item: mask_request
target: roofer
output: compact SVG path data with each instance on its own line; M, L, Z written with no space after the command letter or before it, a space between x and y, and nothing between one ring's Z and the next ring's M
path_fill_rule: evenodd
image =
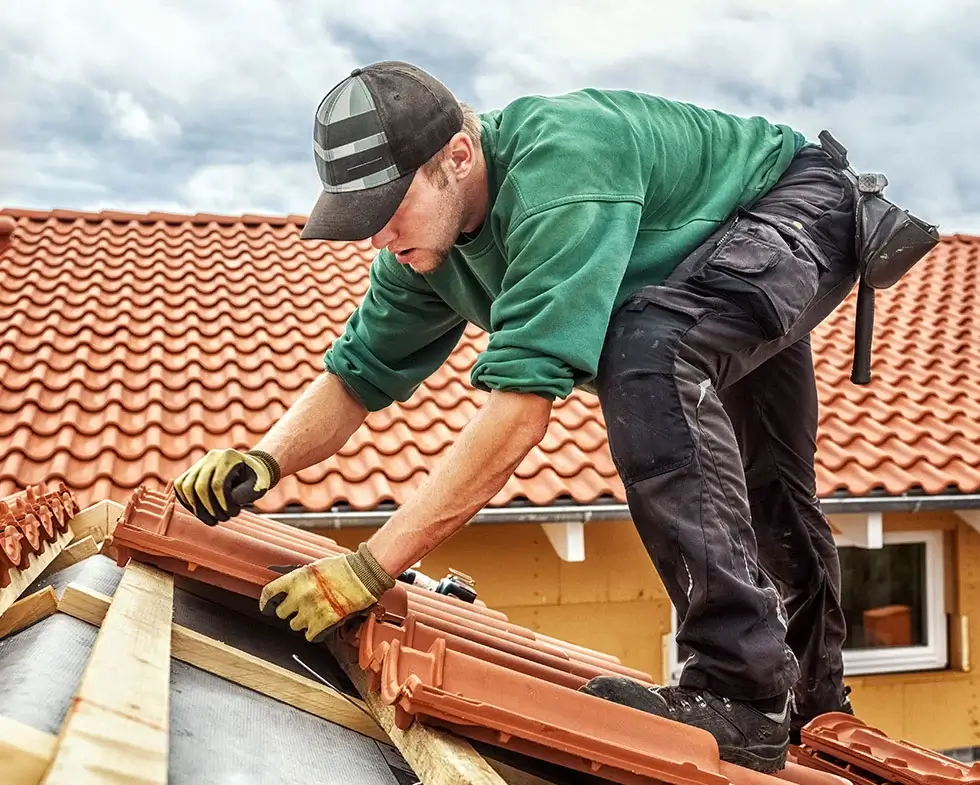
M581 689L594 695L705 729L715 735L723 759L766 772L783 768L790 731L820 713L851 708L843 682L839 558L815 492L814 464L817 402L809 334L843 300L858 279L853 189L824 149L785 125L733 115L635 92L588 89L556 96L528 96L479 115L461 103L434 77L408 63L386 62L355 70L326 95L315 114L313 151L323 190L300 236L305 240L371 241L378 252L370 266L370 288L323 359L325 370L251 451L212 450L174 482L179 500L208 524L226 521L289 475L336 454L369 413L406 398L449 357L469 321L488 331L488 345L472 366L471 384L490 395L460 437L407 502L353 554L324 558L266 585L259 603L311 638L375 603L401 573L465 525L500 489L547 430L553 403L578 387L597 393L633 521L678 614L677 643L686 659L678 685L650 689L624 678L600 676Z

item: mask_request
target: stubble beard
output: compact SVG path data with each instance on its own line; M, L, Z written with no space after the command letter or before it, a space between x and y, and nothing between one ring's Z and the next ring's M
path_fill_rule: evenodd
M451 238L444 247L428 251L417 260L413 260L408 264L415 272L421 274L434 272L441 268L449 258L456 239L461 233L464 220L461 201L458 195L452 200L452 211L456 218L447 228L447 233Z
M412 259L409 263L409 267L415 272L419 274L431 273L436 271L442 267L448 259L452 248L452 245L443 249L426 251L423 256L422 252L417 251L413 254L418 258Z

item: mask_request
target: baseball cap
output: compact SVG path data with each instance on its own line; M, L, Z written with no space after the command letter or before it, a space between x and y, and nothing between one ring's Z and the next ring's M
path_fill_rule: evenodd
M316 112L314 126L314 158L323 189L301 233L301 239L343 240L348 241L365 239L379 232L394 214L414 178L416 171L445 145L462 127L462 110L456 98L439 80L416 66L401 61L384 61L356 69L326 94Z

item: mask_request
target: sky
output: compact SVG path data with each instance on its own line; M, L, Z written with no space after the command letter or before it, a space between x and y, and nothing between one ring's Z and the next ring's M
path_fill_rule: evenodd
M949 232L980 234L980 8L979 0L792 0L686 0L685 4L634 0L493 0L484 5L438 0L172 0L35 0L0 3L0 207L307 215L320 191L312 154L313 115L322 96L355 67L385 59L408 60L432 72L478 111L500 107L524 93L553 94L585 87L627 88L791 125L813 139L826 127L847 147L856 169L886 173L890 198Z

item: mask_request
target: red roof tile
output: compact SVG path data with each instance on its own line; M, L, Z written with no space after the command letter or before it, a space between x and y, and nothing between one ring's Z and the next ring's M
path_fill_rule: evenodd
M50 489L43 484L29 486L25 490L0 498L0 590L11 585L11 575L16 571L26 572L68 529L70 519L79 512L79 508L70 490L62 483Z
M720 760L716 740L705 731L577 691L592 677L602 674L623 675L650 684L650 675L624 667L615 657L542 635L510 623L505 614L477 601L470 603L398 581L365 616L352 617L339 628L338 640L368 675L367 687L395 709L395 725L404 731L415 722L446 727L461 735L622 783L668 782L678 785L777 785L771 777ZM133 559L256 599L266 581L277 576L270 565L303 565L319 557L350 552L331 540L248 512L211 528L188 513L170 495L139 488L132 496L106 544L121 566ZM803 731L804 746L793 748L793 759L777 777L797 785L869 785L881 781L912 785L977 785L976 770L911 744L895 741L851 716L833 713L813 719Z
M62 480L84 500L123 499L142 483L161 488L211 447L253 445L320 370L322 354L366 290L370 250L367 244L302 243L297 239L303 217L48 212L0 210L0 222L15 222L9 242L0 241L0 458L0 495L32 482ZM980 373L976 308L980 238L950 237L899 286L879 295L874 384L860 388L849 383L853 318L850 301L814 336L822 408L818 474L819 493L959 489L980 490ZM285 481L257 506L266 512L294 503L316 511L345 503L358 510L403 500L473 415L486 395L469 386L468 370L487 339L472 326L451 358L407 403L373 414L340 454ZM607 446L597 399L578 392L556 406L551 429L492 503L498 505L524 498L540 505L563 499L586 503L604 497L625 500Z
M964 763L913 743L891 739L881 730L868 725L851 715L840 713L829 713L813 719L801 732L802 746L794 750L795 761L806 766L846 777L859 785L868 785L884 781L907 785L977 785L980 781L980 763Z
M534 632L508 623L505 614L398 581L365 618L351 619L344 641L357 650L357 663L371 675L369 688L396 707L396 725L406 730L416 718L447 723L461 733L623 782L642 782L640 774L681 785L727 785L740 782L736 772L720 777L717 744L708 733L577 692L595 674L624 673L651 683L648 675L627 670L607 655L588 656L581 647L539 646ZM349 552L334 542L246 512L214 527L206 526L176 503L174 497L141 489L134 493L111 535L109 546L121 566L132 558L190 578L255 598L265 582L277 576L269 565L302 565L324 555Z

